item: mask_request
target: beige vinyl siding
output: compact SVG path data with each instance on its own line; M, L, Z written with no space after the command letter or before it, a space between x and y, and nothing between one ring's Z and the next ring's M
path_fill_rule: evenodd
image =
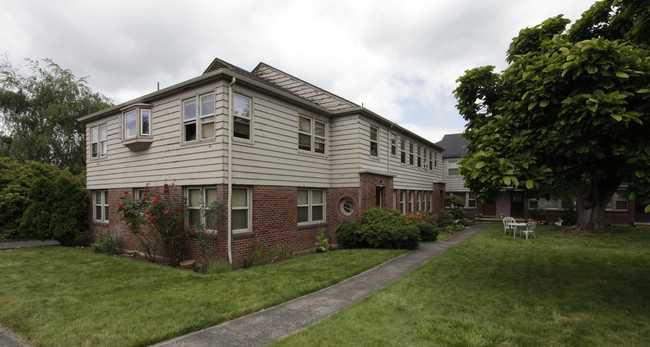
M330 172L329 161L330 143L329 138L331 131L328 118L323 116L302 110L267 95L255 92L238 87L235 92L252 98L253 105L252 136L251 141L234 138L233 147L233 183L239 185L271 185L327 188L330 184ZM299 116L304 116L326 123L326 141L325 154L310 152L298 149L298 122Z
M359 131L359 115L351 115L349 116L333 118L330 123L330 150L329 150L332 187L340 188L347 187L358 187L360 184L359 172L361 168L360 163L360 157L361 153Z
M223 183L225 145L224 136L228 134L223 130L227 117L227 85L221 82L183 93L173 97L152 102L152 125L153 141L147 150L133 151L122 144L121 137L121 113L87 124L87 136L90 127L105 123L109 126L107 132L108 150L106 158L90 160L89 143L87 147L87 189L96 189L141 187L147 184L158 185L174 181L179 185L191 185ZM216 90L216 138L210 141L193 144L182 144L180 109L182 100L197 95L208 93Z
M469 191L469 188L464 187L464 177L461 175L448 175L449 161L452 160L458 161L462 158L458 157L456 158L447 158L443 159L443 178L446 185L446 191L453 192Z

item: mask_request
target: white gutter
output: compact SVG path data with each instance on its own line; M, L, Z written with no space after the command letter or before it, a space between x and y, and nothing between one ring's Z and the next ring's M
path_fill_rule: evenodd
M227 248L229 263L232 266L232 212L232 158L233 126L234 122L233 109L233 102L234 102L232 86L236 83L236 79L233 75L229 88L228 96L229 98L229 120L228 133L229 131L228 140L228 189L227 194L228 198L227 207L227 234L228 232L227 241Z

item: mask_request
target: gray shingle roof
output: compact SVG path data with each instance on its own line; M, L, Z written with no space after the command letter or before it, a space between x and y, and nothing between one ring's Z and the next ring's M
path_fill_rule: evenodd
M444 135L442 140L435 144L445 149L443 153L443 158L454 157L459 157L467 153L467 148L465 147L469 144L469 140L461 136L461 132L456 134L448 134Z

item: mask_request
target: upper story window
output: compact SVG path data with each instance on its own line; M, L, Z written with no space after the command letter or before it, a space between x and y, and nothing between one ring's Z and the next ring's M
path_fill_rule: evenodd
M215 98L213 93L209 93L183 101L183 138L185 142L195 141L198 140L212 138L215 136Z
M410 142L409 143L409 165L414 165L414 144Z
M370 155L373 156L377 157L378 155L378 129L375 127L370 127Z
M396 136L391 134L390 139L390 147L391 155L396 155Z
M299 116L298 131L299 135L298 148L302 150L311 151L318 153L325 154L326 132L326 123L318 121L309 117Z
M429 169L432 170L433 170L434 165L433 156L433 152L432 154L433 150L429 151ZM437 167L437 162L436 165ZM437 154L436 155L437 157Z
M400 159L401 163L406 163L406 151L405 153L406 147L406 142L404 139L400 139Z
M421 151L421 147L418 145L416 149L417 159L417 165L418 167L422 167L422 160Z
M424 148L423 151L423 167L425 170L429 168L429 161L427 160L428 156L428 149Z
M250 98L238 94L234 94L233 99L233 109L234 123L233 136L239 138L251 140L251 125L252 115L251 108L252 102Z
M90 132L91 154L91 158L98 158L107 155L107 124L102 124L102 125L91 127Z
M456 160L452 160L454 161L449 161L448 174L450 176L454 175L458 175L458 161Z
M142 137L150 137L152 134L151 124L152 122L151 105L145 104L138 104L125 109L123 113L123 139L126 140Z

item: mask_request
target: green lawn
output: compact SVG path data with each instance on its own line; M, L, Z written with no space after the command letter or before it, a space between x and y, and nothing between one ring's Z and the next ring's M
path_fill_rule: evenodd
M527 240L504 235L502 225L491 225L468 242L456 245L420 268L371 296L312 327L275 344L279 346L307 345L312 346L373 346L384 345L419 346L650 346L650 231L631 231L619 234L580 235L558 233L556 227L538 226L537 239Z
M131 260L91 253L79 249L60 247L39 247L0 251L0 323L18 333L30 342L39 346L116 346L147 345L210 326L284 302L333 284L404 253L397 250L342 250L297 258L261 267L215 275L202 275Z

